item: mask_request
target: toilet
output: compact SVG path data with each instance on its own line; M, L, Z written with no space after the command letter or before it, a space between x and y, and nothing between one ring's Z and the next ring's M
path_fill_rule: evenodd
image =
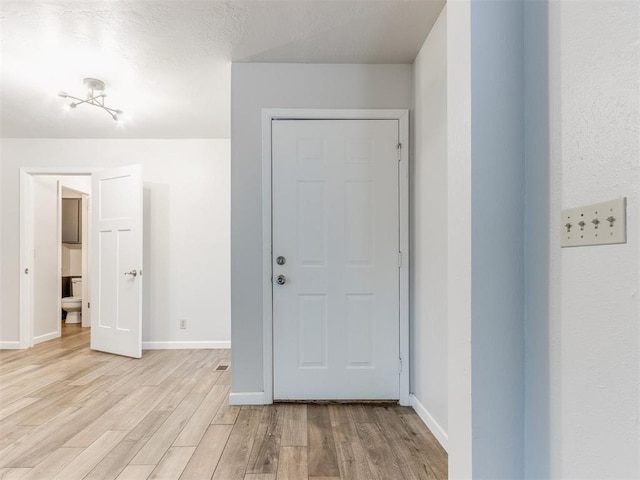
M82 291L82 278L71 278L71 287L72 297L63 297L61 301L62 309L67 312L65 323L70 324L76 324L81 322L82 298L81 299Z

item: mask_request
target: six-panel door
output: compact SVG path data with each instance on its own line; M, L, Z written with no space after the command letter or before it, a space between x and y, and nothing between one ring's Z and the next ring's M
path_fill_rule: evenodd
M272 125L273 317L274 371L274 399L399 399L399 274L398 128L398 120L274 120Z

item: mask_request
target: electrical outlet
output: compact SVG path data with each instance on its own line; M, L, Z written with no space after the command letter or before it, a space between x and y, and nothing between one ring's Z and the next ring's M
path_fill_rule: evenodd
M186 329L187 327L187 320L185 319L181 319L180 322L180 329Z
M563 210L561 220L561 247L569 247L626 243L626 196L619 199Z

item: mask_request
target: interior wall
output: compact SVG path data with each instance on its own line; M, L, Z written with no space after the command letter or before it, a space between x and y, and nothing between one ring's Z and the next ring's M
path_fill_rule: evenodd
M57 310L58 298L57 248L58 244L57 233L57 184L55 179L50 178L36 177L33 183L34 211L34 260L33 267L34 303L33 331L34 343L38 343L56 336L60 319L60 314ZM16 275L16 282L20 279Z
M446 446L448 425L447 292L448 241L447 218L448 191L447 186L448 171L447 164L447 9L445 5L414 62L414 90L413 143L414 151L411 175L411 246L412 258L410 302L411 328L411 389L416 410L441 442Z
M550 105L549 84L554 81L550 76L549 59L549 1L524 2L524 34L525 144L525 343L525 479L559 478L551 467L551 456L558 455L559 445L551 442L550 432L558 422L551 407L551 384L557 373L550 370L552 352L549 341L551 333L556 327L549 322L551 309L550 268L551 255L558 252L557 245L558 232L555 223L549 223L558 216L551 212L551 196L556 194L551 182L557 183L557 176L550 176ZM552 228L539 228L548 224Z
M523 1L504 2L471 2L471 115L472 183L471 187L472 223L472 374L473 478L522 478L524 471L524 178L524 100Z
M19 341L19 171L21 167L76 167L105 168L137 163L143 165L144 225L143 341L146 348L181 347L228 347L230 339L229 228L229 140L117 140L77 139L1 139L0 146L2 160L0 180L2 203L1 227L2 249L0 253L3 297L0 334L2 343ZM179 319L187 319L187 329L179 330Z
M85 248L83 244L62 244L62 276L82 276L82 250Z
M263 375L262 234L262 137L261 112L263 108L323 108L327 109L366 108L412 108L412 65L251 64L234 63L232 67L231 140L232 161L231 178L231 234L232 330L234 375L232 381L232 393L263 393Z
M450 478L473 478L472 450L473 444L472 416L471 309L472 292L471 287L471 126L471 0L458 0L447 4L447 92L447 235L448 241L447 294L448 336L447 349L448 363L448 453Z
M550 321L560 328L551 332L552 363L549 368L560 373L560 382L551 384L551 408L558 421L552 425L551 442L561 445L553 467L559 478L640 478L640 338L639 316L640 262L639 232L640 174L640 4L634 0L615 1L561 2L555 11L550 51L556 71L552 72L553 118L560 120L552 127L556 149L552 152L552 177L561 178L561 196L552 199L552 225L554 256L551 263L552 291L559 291L558 307ZM559 249L557 218L561 209L572 207L627 196L627 244Z

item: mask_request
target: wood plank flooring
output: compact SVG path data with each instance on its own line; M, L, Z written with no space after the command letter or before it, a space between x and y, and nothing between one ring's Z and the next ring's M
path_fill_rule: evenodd
M447 455L412 409L398 406L277 404L270 406L234 407L227 404L230 387L230 370L216 370L231 364L227 350L167 350L145 351L142 359L137 360L90 351L88 347L89 329L69 325L64 328L64 337L38 345L29 351L0 350L0 479L33 480L144 480L149 479L214 480L414 480L447 478Z

